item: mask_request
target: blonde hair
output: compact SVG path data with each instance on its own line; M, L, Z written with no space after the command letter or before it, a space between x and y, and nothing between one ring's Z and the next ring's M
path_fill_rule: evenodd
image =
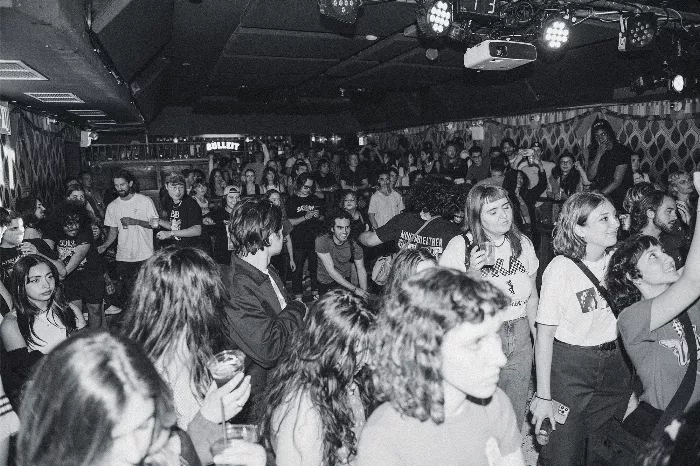
M575 225L584 226L591 212L600 206L609 201L604 194L597 192L580 192L574 194L566 200L562 207L561 212L553 233L553 247L556 254L564 255L573 258L581 259L585 256L586 248L586 243L575 231Z

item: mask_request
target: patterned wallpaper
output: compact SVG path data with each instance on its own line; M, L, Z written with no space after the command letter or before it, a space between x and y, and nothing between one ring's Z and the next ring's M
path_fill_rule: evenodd
M50 123L46 117L11 107L10 117L11 135L0 135L0 205L7 208L12 207L15 200L30 193L37 196L50 206L55 204L63 195L62 183L66 175L65 144L70 143L79 144L80 128L63 123Z
M474 119L372 134L366 135L378 142L384 148L395 149L401 144L410 148L418 148L424 140L431 141L435 147L444 148L446 142L455 138L461 138L467 148L474 143L486 148L498 145L504 137L511 137L523 147L528 147L536 140L543 144L545 157L554 161L564 150L576 155L587 153L586 147L590 144L590 128L595 118L603 118L609 121L617 133L619 141L643 156L642 165L652 178L664 183L668 174L679 169L691 171L700 164L700 99L677 102L663 101L624 105L606 105L503 117Z

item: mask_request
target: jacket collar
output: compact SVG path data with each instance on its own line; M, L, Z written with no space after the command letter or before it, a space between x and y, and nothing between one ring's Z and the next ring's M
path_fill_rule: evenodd
M234 273L240 273L244 274L248 276L255 281L258 286L262 285L266 281L268 280L269 276L245 261L239 257L235 254L232 254L231 267L234 268Z

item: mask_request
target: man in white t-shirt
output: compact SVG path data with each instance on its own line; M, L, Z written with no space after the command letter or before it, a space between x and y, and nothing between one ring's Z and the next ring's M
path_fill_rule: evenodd
M390 182L391 179L389 171L381 171L378 178L379 188L371 197L368 211L370 223L375 230L385 224L394 217L404 210L404 205L402 197L398 192L393 190Z
M126 287L126 291L130 296L138 272L142 264L154 254L152 223L154 219L158 219L158 213L153 202L149 197L133 191L133 177L127 170L121 170L113 175L113 183L119 196L107 206L104 225L110 227L107 239L104 244L97 248L100 255L118 239L116 260L118 272Z

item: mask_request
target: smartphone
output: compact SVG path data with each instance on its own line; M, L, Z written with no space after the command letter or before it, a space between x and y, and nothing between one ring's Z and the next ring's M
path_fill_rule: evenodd
M554 419L557 424L564 424L568 417L570 409L566 406L555 400L553 400L554 414Z

